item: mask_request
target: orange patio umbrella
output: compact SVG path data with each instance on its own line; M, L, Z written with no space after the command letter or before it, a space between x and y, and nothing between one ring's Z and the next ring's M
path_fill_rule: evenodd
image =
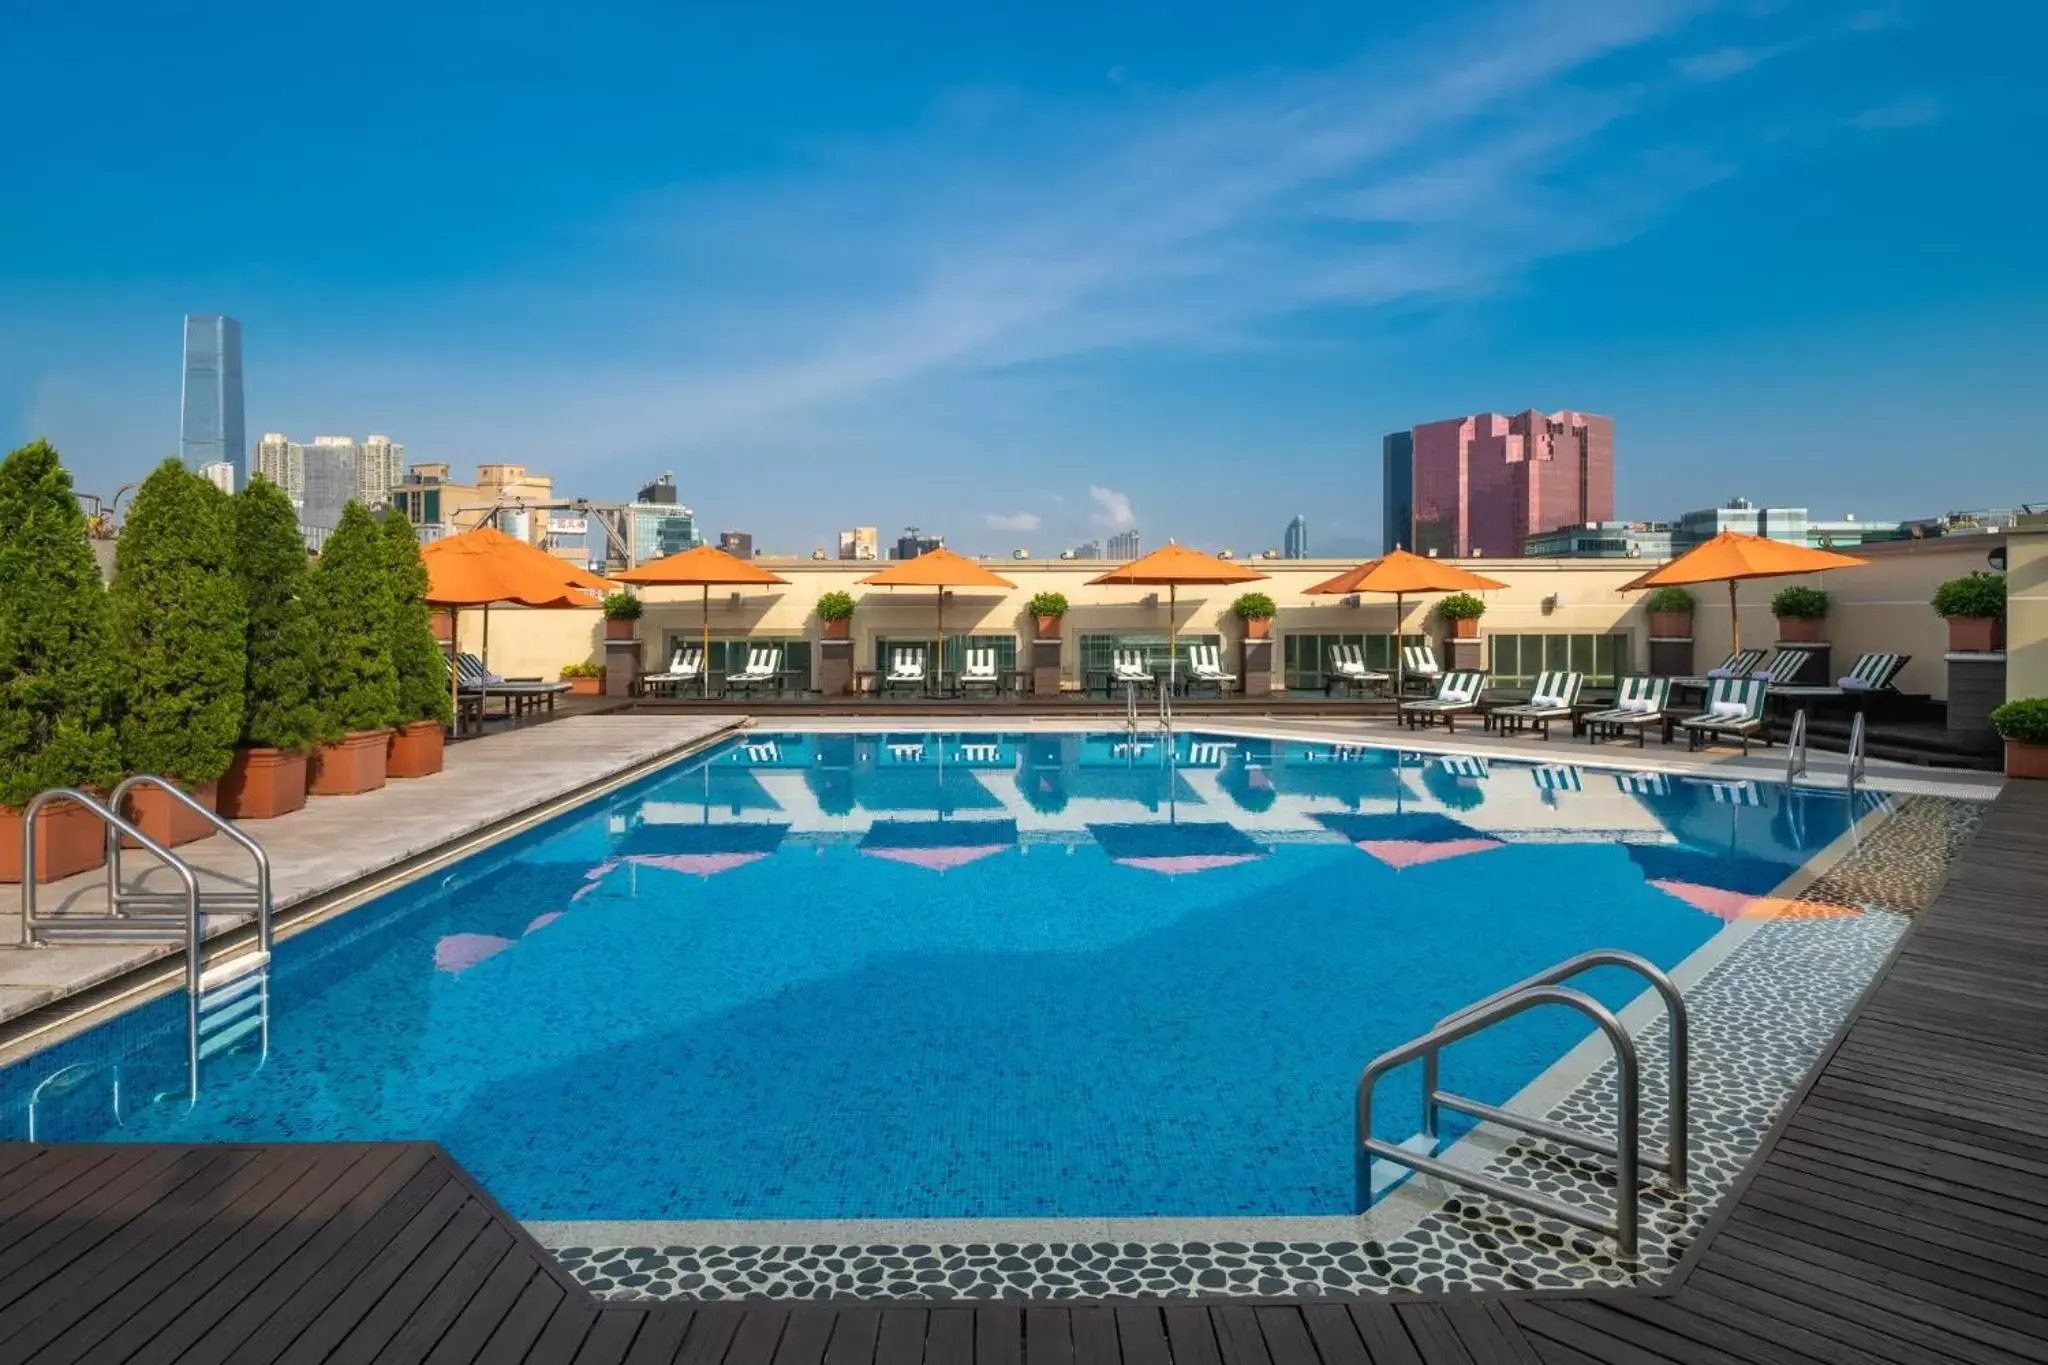
M1361 592L1390 593L1396 597L1395 650L1397 700L1405 688L1405 662L1401 646L1401 625L1405 612L1403 599L1410 593L1483 591L1506 587L1506 583L1462 569L1454 564L1396 549L1380 558L1366 562L1305 590L1310 595L1348 595Z
M1860 558L1726 530L1674 560L1623 585L1621 591L1720 581L1727 581L1731 616L1731 648L1740 650L1736 594L1739 580L1797 575L1865 564Z
M940 546L912 559L898 561L888 568L859 580L862 584L892 587L931 587L938 590L938 609L935 671L943 671L943 607L946 590L954 588L989 588L1014 589L1016 585L976 561Z
M1267 575L1248 567L1169 542L1166 546L1091 580L1091 584L1111 584L1165 586L1169 587L1169 691L1177 680L1177 622L1175 618L1178 585L1201 586L1234 584L1264 579Z
M709 591L712 586L763 586L787 584L787 579L714 546L702 545L617 574L617 581L644 586L699 586L702 590L702 661L700 665L700 694L708 697L709 657Z
M606 580L489 525L482 527L423 545L421 555L430 580L426 600L430 605L450 608L450 680L452 697L460 690L453 657L456 646L456 616L462 606L480 606L484 609L483 657L488 662L488 607L495 602L542 608L595 606L590 597L610 590Z

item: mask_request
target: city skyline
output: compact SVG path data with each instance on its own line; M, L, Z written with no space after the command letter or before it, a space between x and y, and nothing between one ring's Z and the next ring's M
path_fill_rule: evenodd
M2024 56L2048 28L2039 6L1846 0L1838 9L1640 0L1456 3L1411 14L1310 3L1279 24L1216 6L1088 23L1055 8L1017 24L992 11L857 16L806 5L797 23L694 10L591 20L577 40L608 59L569 73L544 119L506 71L559 41L535 16L505 22L505 58L448 77L444 34L388 42L375 25L322 36L321 71L376 69L391 98L354 112L294 101L196 161L145 156L131 130L179 94L174 73L197 60L259 70L307 60L295 28L223 0L200 33L145 17L121 44L61 7L32 11L10 30L26 102L68 110L62 125L18 147L12 182L39 206L0 225L0 434L53 439L87 488L108 492L171 449L181 399L166 351L172 317L207 308L242 322L248 431L401 433L418 456L458 464L521 458L579 493L622 499L650 469L671 468L705 516L745 519L761 544L828 547L849 513L947 526L959 546L1074 545L1142 524L1190 543L1264 545L1293 508L1315 506L1317 551L1356 556L1379 549L1381 434L1500 401L1590 405L1631 433L1615 508L1642 516L1714 503L1735 487L1835 514L1848 486L1883 491L1887 515L2038 499L2043 437L2004 416L2048 361L2048 268L2030 242L2044 187L2010 169L2041 141L2048 103ZM375 215L298 215L282 234L257 215L180 215L167 206L199 199L298 202L332 189L318 167L275 155L279 139L389 170ZM862 53L821 84L801 56L836 43ZM878 470L916 505L872 497ZM618 135L624 90L650 91ZM501 167L529 168L515 199Z

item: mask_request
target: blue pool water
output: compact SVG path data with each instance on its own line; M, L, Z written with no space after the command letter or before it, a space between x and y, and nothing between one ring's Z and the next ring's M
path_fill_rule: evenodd
M195 1107L184 1096L182 996L139 1010L0 1073L0 1136L133 1141L437 1139L524 1218L764 1218L1322 1214L1351 1212L1351 1094L1363 1063L1469 1001L1581 949L1619 946L1671 967L1847 827L1843 796L1319 745L1181 735L1170 743L1069 735L760 735L691 760L281 945L271 976L271 1047L213 1059ZM1508 1098L1585 1031L1576 1017L1545 1010L1463 1044L1446 1056L1446 1083L1490 1102ZM1413 1078L1397 1075L1382 1091L1382 1135L1399 1140L1416 1128ZM1632 996L1627 977L1585 978L1612 1005Z

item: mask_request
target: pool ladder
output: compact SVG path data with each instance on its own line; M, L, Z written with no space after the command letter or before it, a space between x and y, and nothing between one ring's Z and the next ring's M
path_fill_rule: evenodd
M1787 744L1788 751L1786 781L1788 786L1795 784L1808 773L1808 716L1805 708L1800 708L1795 714ZM1854 715L1847 752L1847 766L1845 774L1845 789L1852 795L1865 779L1867 738L1865 714L1859 710Z
M144 774L126 778L101 801L75 788L50 789L31 799L22 813L21 947L58 942L131 942L183 937L186 950L188 1098L197 1100L202 1062L255 1037L266 1060L269 1046L268 967L271 955L273 906L270 863L259 843L163 777ZM37 914L36 825L49 806L60 801L78 806L103 824L106 842L106 911L98 914ZM202 891L193 867L118 813L127 795L141 786L155 787L249 852L254 864L254 885L247 891ZM205 952L205 915L222 911L253 912L256 928L256 947L208 965ZM158 859L180 883L176 890L151 890L124 882L122 867L124 837Z
M1372 1160L1379 1158L1610 1237L1623 1257L1635 1257L1639 1243L1640 1167L1647 1165L1664 1173L1674 1191L1687 1186L1689 1135L1689 1019L1684 999L1664 971L1637 955L1619 950L1596 950L1568 959L1444 1018L1429 1032L1372 1060L1364 1069L1357 1087L1355 1154L1357 1212L1366 1213L1372 1202ZM1438 1082L1441 1049L1531 1009L1552 1004L1571 1008L1590 1019L1612 1048L1616 1066L1616 1136L1613 1142L1541 1119L1515 1113L1443 1090ZM1464 1169L1372 1136L1372 1102L1375 1085L1387 1071L1417 1060L1422 1060L1423 1137L1435 1150L1439 1110L1448 1110L1612 1158L1616 1173L1616 1207L1611 1219L1475 1170ZM1669 1021L1668 1143L1664 1154L1642 1152L1640 1142L1641 1106L1639 1058L1635 1044L1614 1013L1587 994L1561 983L1598 966L1621 966L1641 975L1662 999Z

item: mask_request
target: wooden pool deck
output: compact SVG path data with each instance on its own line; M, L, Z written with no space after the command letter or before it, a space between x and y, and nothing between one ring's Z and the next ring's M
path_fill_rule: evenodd
M560 1362L705 1365L1534 1365L1686 1365L2048 1361L2048 935L2048 784L2018 784L1999 797L1936 903L1923 914L1673 1283L1655 1290L1332 1301L1142 1301L1110 1305L685 1303L609 1304L592 1299L446 1155L430 1144L215 1146L0 1146L0 1362Z

